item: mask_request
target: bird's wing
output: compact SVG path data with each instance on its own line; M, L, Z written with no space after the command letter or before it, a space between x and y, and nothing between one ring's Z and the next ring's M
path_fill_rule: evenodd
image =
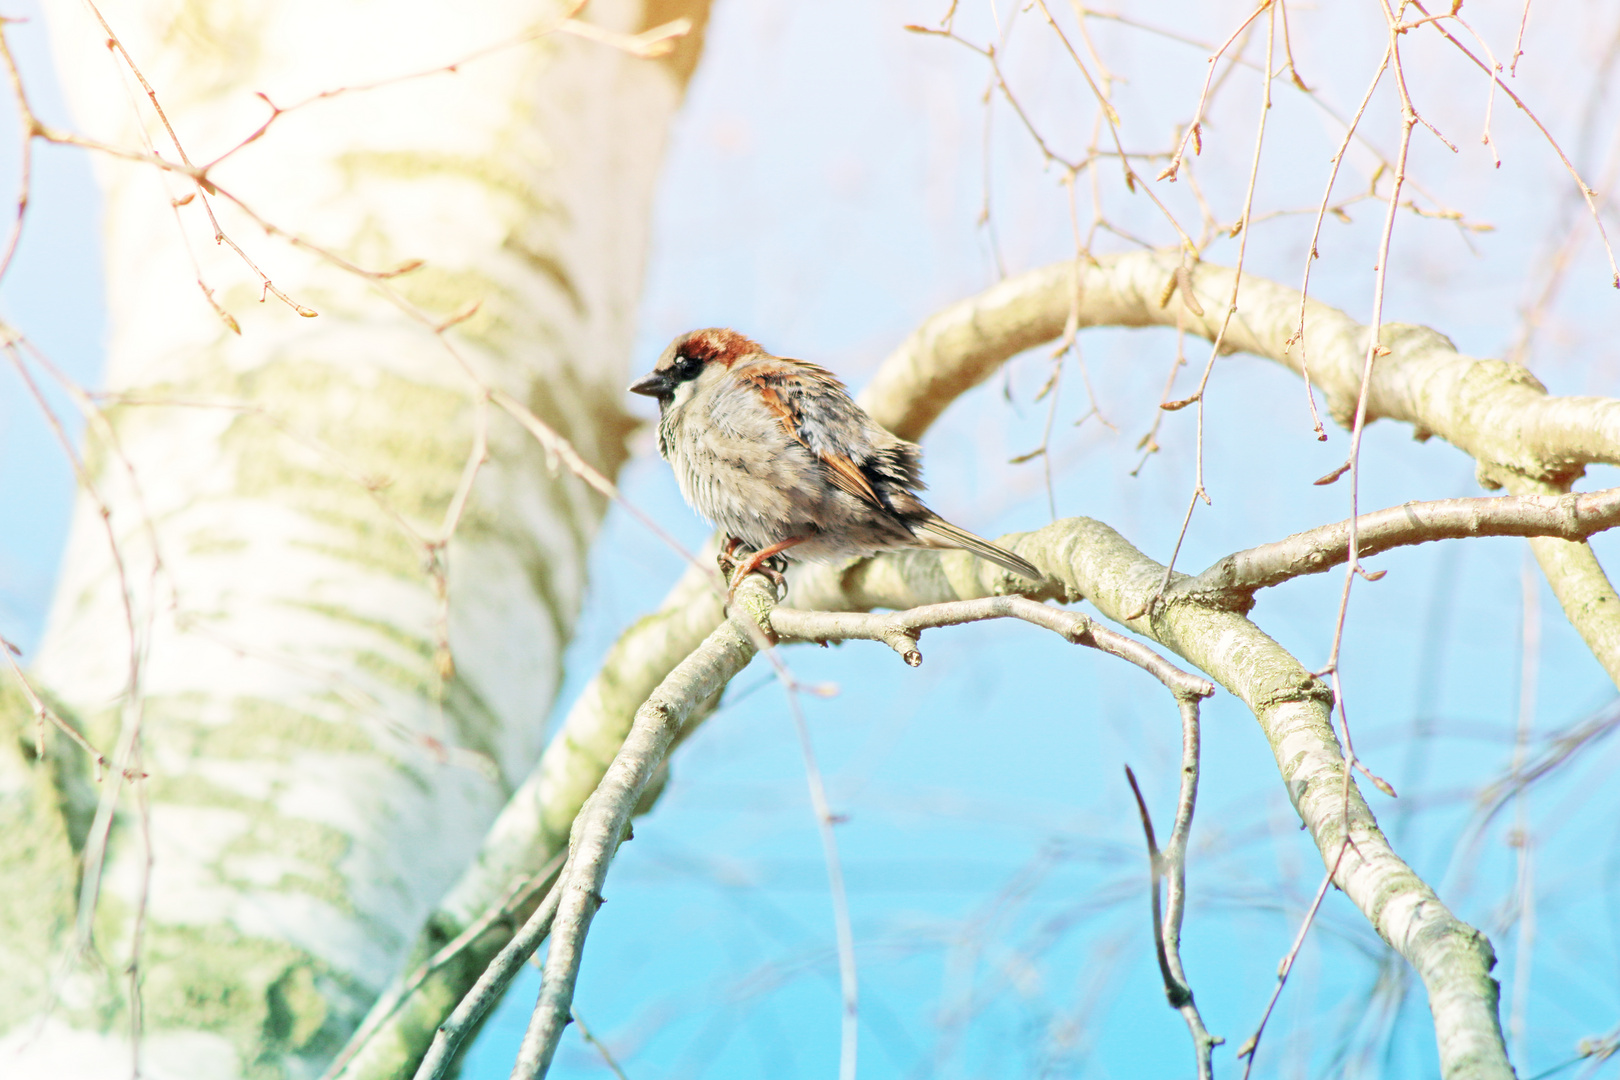
M873 449L866 441L866 429L871 422L832 372L808 362L773 358L750 363L733 373L751 388L789 436L820 460L832 485L878 509L889 510L856 459L869 457Z

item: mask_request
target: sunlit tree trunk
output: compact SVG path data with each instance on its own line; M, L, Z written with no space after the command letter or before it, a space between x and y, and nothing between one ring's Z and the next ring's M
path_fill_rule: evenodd
M602 42L554 32L421 77L371 85L448 64L562 18L563 4L261 0L251 3L107 0L101 10L160 100L190 162L200 167L231 150L272 114L323 91L351 89L278 116L263 137L208 170L209 204L230 242L217 244L198 186L183 175L100 154L110 315L104 426L93 418L86 434L85 477L46 637L30 673L96 747L143 779L121 784L60 737L37 760L32 717L16 695L0 711L13 732L0 747L0 1073L7 1077L130 1076L132 1046L145 1076L312 1076L342 1043L540 749L603 500L553 462L510 416L484 403L484 389L503 390L569 439L588 462L611 476L623 458L623 395L656 173L669 121L698 52L698 32L661 60L639 59ZM180 155L82 0L53 0L50 22L60 70L83 132L108 144ZM622 34L705 12L705 2L596 2L580 17ZM461 514L453 511L483 426L489 448ZM421 259L422 266L381 282L342 267L389 271ZM303 242L269 234L228 197Z

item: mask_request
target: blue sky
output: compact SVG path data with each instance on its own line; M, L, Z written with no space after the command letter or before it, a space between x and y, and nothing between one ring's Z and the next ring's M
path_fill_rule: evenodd
M1122 765L1135 768L1162 830L1172 809L1179 736L1174 706L1142 673L1021 625L982 625L929 633L917 671L874 644L788 653L801 681L837 683L837 697L804 702L840 825L860 962L865 1076L1171 1075L1191 1071L1185 1027L1165 1004L1149 942L1144 851ZM704 62L672 134L633 367L644 368L677 331L723 323L862 384L887 351L930 312L1012 272L1073 254L1066 194L1003 102L985 130L985 66L961 46L899 29L939 19L945 5L844 0L814 6L718 0ZM781 692L756 663L675 762L669 791L616 860L575 1003L633 1076L826 1076L837 1063L838 997L830 902L796 740ZM1523 543L1490 539L1379 555L1385 579L1356 586L1343 665L1358 749L1403 797L1368 796L1398 848L1461 916L1493 936L1507 987L1518 971L1507 905L1514 865L1501 822L1465 848L1473 791L1507 769L1520 692ZM1412 161L1420 206L1461 206L1490 233L1405 214L1398 223L1385 318L1431 324L1477 356L1506 352L1543 250L1569 212L1569 183L1530 127L1497 99L1498 170L1477 138L1485 96L1444 53L1409 34L1413 93L1458 153L1420 131ZM1210 1029L1227 1037L1216 1069L1232 1076L1234 1048L1252 1031L1322 865L1282 794L1270 752L1248 712L1223 693L1205 707L1205 772L1189 872L1187 967ZM1553 1067L1620 1018L1613 746L1603 744L1528 800L1538 914L1522 1076ZM1104 519L1153 556L1167 558L1191 487L1194 457L1191 410L1165 417L1158 454L1131 477L1176 345L1168 332L1095 331L1080 346L1107 427L1092 417L1076 367L1063 378L1052 450L1056 512ZM1208 403L1205 461L1215 506L1198 510L1180 562L1185 568L1347 513L1348 489L1310 483L1345 457L1346 433L1313 441L1298 379L1262 360L1218 360ZM1383 948L1351 905L1332 894L1268 1032L1256 1075L1434 1075L1433 1042L1421 989L1407 998L1388 1041L1370 1037ZM1005 464L1040 443L1048 403L1031 401L1049 366L1039 350L955 405L923 442L935 508L987 536L1049 521L1040 463ZM0 290L0 307L61 363L93 380L102 329L92 187L82 157L45 152L20 260ZM0 535L0 632L37 642L69 503L71 478L28 404L5 382L0 483L15 511ZM1529 365L1554 393L1620 393L1617 303L1590 235ZM615 510L593 557L600 568L573 647L559 717L617 632L658 600L681 570L676 558ZM1091 24L1099 49L1119 73L1123 132L1132 149L1161 147L1195 100L1205 68L1201 51L1101 19ZM1022 14L1001 55L1022 102L1053 145L1079 152L1091 128L1083 87L1034 14ZM1393 425L1373 425L1364 444L1363 506L1480 493L1464 455ZM1315 204L1338 133L1315 105L1278 84L1256 206L1287 211ZM1591 6L1589 33L1551 25L1530 38L1520 80L1579 161L1583 91L1614 17ZM1294 49L1307 82L1343 113L1353 109L1382 41L1382 23L1332 11L1296 13ZM1615 691L1538 584L1543 626L1535 725L1543 737L1608 705ZM1251 155L1259 80L1239 70L1206 127L1200 179L1220 221L1236 218ZM1381 207L1365 202L1325 231L1313 292L1366 319ZM1340 577L1328 574L1264 593L1252 617L1311 667L1326 660ZM623 478L629 496L694 545L707 529L684 507L645 430ZM471 1051L466 1076L505 1076L536 990L527 972ZM1251 229L1250 267L1292 285L1302 269L1309 219L1288 215ZM1182 6L1141 14L1203 41L1226 36L1238 6ZM1109 173L1099 191L1114 221L1160 243L1163 228ZM556 1074L605 1075L596 1053L570 1032ZM1381 90L1369 112L1368 137L1393 152L1395 99ZM48 102L37 22L10 31ZM1365 189L1372 159L1354 151L1337 191ZM980 42L997 32L977 6L958 25ZM1174 397L1189 391L1206 354L1192 344ZM995 243L977 222L988 172ZM1598 98L1594 131L1613 131L1613 102ZM1596 136L1587 155L1600 170L1613 150ZM1207 257L1232 262L1237 241L1220 240ZM1185 181L1162 197L1188 206ZM1614 483L1604 468L1581 486Z

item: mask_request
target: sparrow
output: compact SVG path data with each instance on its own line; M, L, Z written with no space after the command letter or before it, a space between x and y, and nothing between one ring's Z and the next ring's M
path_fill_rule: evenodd
M681 334L664 350L652 371L629 387L630 392L656 398L660 408L659 445L689 505L728 535L722 566L741 544L754 552L733 577L735 583L773 557L822 562L901 549L962 549L1034 582L1045 578L1030 562L939 517L917 497L922 489L920 447L885 430L860 407L830 370L808 362L774 356L734 329L708 328Z

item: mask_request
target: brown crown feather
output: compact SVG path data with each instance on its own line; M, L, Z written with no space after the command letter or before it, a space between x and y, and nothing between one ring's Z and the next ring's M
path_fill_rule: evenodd
M677 347L677 353L686 355L706 363L717 362L728 368L744 357L765 353L763 349L757 342L730 328L710 328L689 332Z

